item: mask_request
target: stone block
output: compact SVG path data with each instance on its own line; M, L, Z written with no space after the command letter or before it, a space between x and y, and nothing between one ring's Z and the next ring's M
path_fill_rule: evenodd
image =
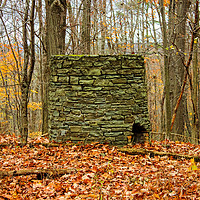
M97 76L101 75L101 69L99 68L92 68L90 69L89 69L87 74L91 76L92 75L93 77L93 75Z
M72 85L71 90L74 91L81 91L82 90L82 86L80 85Z
M84 85L91 85L95 82L94 81L93 79L88 79L90 80L79 80L79 84Z
M81 132L82 130L81 126L71 126L69 127L71 132Z
M115 84L122 84L127 83L127 79L125 78L114 78L116 79L112 79L112 83Z
M95 80L93 85L96 86L113 86L113 84L111 80L107 79L99 79Z
M95 91L102 90L104 88L102 87L98 87L92 86L90 87L84 87L84 90L89 91Z
M70 76L70 84L78 84L79 82L79 77L75 76Z
M112 137L110 136L115 137L116 137L123 134L123 132L113 132L115 131L109 133L108 131L108 133L104 133L104 136L108 137ZM111 128L111 130L112 130L112 129Z
M53 76L52 79L53 82L57 82L58 80L58 76Z
M60 115L59 111L55 110L53 113L54 118L55 117L58 117Z
M58 79L59 82L68 83L69 81L69 77L68 76L64 76L63 78L61 75Z

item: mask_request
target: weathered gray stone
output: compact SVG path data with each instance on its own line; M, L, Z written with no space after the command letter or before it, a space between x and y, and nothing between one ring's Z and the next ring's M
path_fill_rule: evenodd
M77 94L77 96L86 97L95 97L93 92L91 91L78 91Z
M71 132L81 132L82 130L81 126L71 126L69 127Z
M92 85L94 82L94 80L92 79L90 80L79 80L79 84Z
M81 91L79 90L82 90L82 86L78 85L72 85L72 88L71 89L75 91L77 90Z
M98 79L94 81L94 86L113 86L113 84L111 80L109 79Z
M120 135L123 135L123 132L112 132L108 133L105 133L103 134L107 137L113 136L111 137L116 137Z
M118 74L117 71L116 71L109 69L105 69L107 70L102 70L102 74L106 74L111 75Z
M70 67L73 63L74 62L65 60L63 63L63 66L66 67Z
M128 74L132 74L133 73L132 69L122 69L118 71L118 73L124 75Z
M74 85L72 84L78 84L79 82L79 77L74 76L70 76L70 84Z
M101 75L101 69L99 68L91 68L93 69L89 69L88 74L89 75Z
M84 90L89 91L91 90L92 91L102 90L104 88L102 87L96 87L93 86L89 87L84 87Z
M97 132L91 132L90 131L89 136L96 137L102 137L103 135L99 132L95 131Z
M127 83L127 79L125 78L114 78L116 79L112 79L112 81L114 84L118 84Z
M69 77L68 76L62 77L60 76L58 79L59 82L63 82L64 84L64 82L68 83L69 79Z
M55 110L53 113L53 116L57 117L58 115L59 117L59 111Z
M56 96L60 95L61 96L65 95L65 90L63 89L59 89L61 88L57 89L55 95L56 93Z
M58 76L53 76L52 79L53 82L57 82L58 80Z

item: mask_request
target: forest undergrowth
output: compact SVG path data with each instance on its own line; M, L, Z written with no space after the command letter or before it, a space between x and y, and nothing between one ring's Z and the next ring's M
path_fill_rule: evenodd
M118 200L141 199L200 199L200 167L199 163L195 163L194 159L187 160L183 159L176 160L169 156L165 156L133 155L122 153L119 148L105 144L94 143L85 145L68 143L64 145L44 147L43 143L49 143L48 139L39 137L30 140L26 146L20 147L17 136L9 135L0 135L0 144L1 148L0 157L0 199L12 200L17 199L55 199L59 200L66 199L78 199L87 200L92 199L103 200L120 199ZM187 155L195 156L199 156L200 152L200 146L181 142L174 142L166 140L161 142L156 141L152 141L151 146L148 142L142 146L139 144L127 146L130 148L142 148L164 152L170 152ZM41 174L36 173L25 175L16 175L17 171L37 170L39 171L45 169L53 170L46 174ZM65 175L53 173L64 169L69 170ZM2 172L12 171L13 175L3 177Z

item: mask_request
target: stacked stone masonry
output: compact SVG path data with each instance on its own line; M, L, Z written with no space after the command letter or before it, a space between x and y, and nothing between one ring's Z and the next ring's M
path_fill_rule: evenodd
M145 74L144 61L143 57L135 55L115 55L76 56L72 56L52 56L51 61L51 74L49 88L49 131L50 139L60 142L68 141L79 142L77 141L91 142L95 141L102 142L107 142L116 145L122 145L127 144L127 135L133 135L132 128L134 123L138 123L148 131L149 125L147 99L147 89L145 81Z

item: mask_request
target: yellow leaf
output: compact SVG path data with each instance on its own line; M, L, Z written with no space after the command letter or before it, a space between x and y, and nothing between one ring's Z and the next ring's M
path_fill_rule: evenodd
M191 170L196 171L194 170L198 170L198 169L195 163L191 166Z
M158 194L154 194L154 197L158 199L160 199L159 195Z
M39 93L37 91L33 90L30 91L33 93Z
M189 170L196 171L194 170L198 170L198 168L195 163L194 158L192 158L191 160L190 158L191 166L190 165Z
M10 151L15 154L15 151L13 150Z
M195 163L194 160L194 158L193 158L191 159L190 160L190 161L192 164Z

